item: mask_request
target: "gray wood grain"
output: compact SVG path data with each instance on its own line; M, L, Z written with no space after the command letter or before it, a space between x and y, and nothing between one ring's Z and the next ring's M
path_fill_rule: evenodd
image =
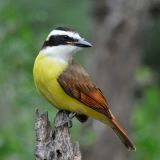
M62 124L68 120L68 114L64 111L59 111L56 116L55 119L54 125L58 127L56 127L52 128L48 119L48 113L40 114L38 110L36 110L35 126L36 138L35 157L36 160L81 160L81 154L79 148L79 142L73 143L71 141L68 125L67 123L63 125L59 125Z

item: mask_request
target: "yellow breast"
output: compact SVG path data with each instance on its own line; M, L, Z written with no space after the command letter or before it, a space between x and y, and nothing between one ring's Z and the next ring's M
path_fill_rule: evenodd
M33 73L34 75L34 80L37 88L44 97L51 103L56 106L58 106L58 104L57 104L60 99L62 100L61 98L64 93L57 81L57 77L60 75L67 66L67 63L62 63L53 58L49 58L41 53L37 56L37 57L35 61Z
M37 88L42 95L53 105L57 108L70 111L84 114L90 116L99 120L103 122L106 121L106 118L101 114L90 108L85 105L77 100L67 95L58 83L57 78L68 66L68 64L57 60L53 58L45 56L44 55L40 53L37 57L35 61L33 73L34 75L34 80Z
M76 105L78 105L82 107L83 103L82 105L80 102L73 98L67 95L59 84L57 80L58 76L68 67L68 63L63 62L53 58L45 56L44 55L40 53L37 57L35 61L33 73L34 75L34 80L37 88L44 97L53 105L57 108L62 109L64 109L72 111L78 111Z

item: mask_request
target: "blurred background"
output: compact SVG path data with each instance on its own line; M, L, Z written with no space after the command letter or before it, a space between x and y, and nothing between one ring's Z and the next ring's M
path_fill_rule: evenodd
M75 120L71 133L73 140L79 140L82 154L84 160L95 160L99 159L104 160L108 159L115 160L156 160L160 159L160 108L159 104L160 100L160 6L160 0L83 0L79 1L71 0L36 0L32 1L24 0L19 0L15 1L9 0L0 0L0 101L0 159L5 160L23 160L34 159L34 148L35 144L34 127L34 119L35 109L39 108L41 112L48 111L51 122L52 122L57 111L40 96L35 88L33 80L32 71L34 60L38 53L42 45L45 38L52 29L58 26L68 26L80 32L82 36L89 40L94 45L92 49L83 51L76 55L76 59L85 67L92 76L93 79L102 90L107 99L111 109L135 143L137 150L136 152L128 152L123 146L110 129L97 121L89 120L84 126Z

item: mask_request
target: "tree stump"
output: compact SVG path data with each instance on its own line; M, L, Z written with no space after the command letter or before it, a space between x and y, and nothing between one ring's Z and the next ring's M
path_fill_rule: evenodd
M81 160L81 153L79 147L79 142L73 143L71 141L68 124L60 125L67 121L69 117L68 113L64 111L59 111L56 116L54 124L55 126L56 127L52 128L48 119L48 113L40 114L38 110L36 110L35 126L36 138L35 158L37 160Z

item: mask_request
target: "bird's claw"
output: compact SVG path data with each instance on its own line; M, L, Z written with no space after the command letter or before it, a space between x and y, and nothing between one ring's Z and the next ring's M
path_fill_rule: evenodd
M68 128L72 128L73 125L72 120L77 114L78 113L70 113L67 119L68 120L66 120L61 123L57 125L56 124L56 128L66 125L68 125Z

